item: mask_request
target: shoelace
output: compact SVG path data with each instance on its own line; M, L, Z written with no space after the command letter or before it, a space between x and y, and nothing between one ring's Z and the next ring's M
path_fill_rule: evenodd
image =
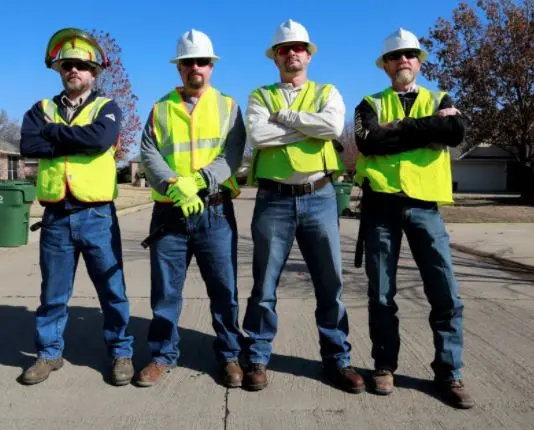
M251 371L255 373L263 373L262 365L258 363L252 363L250 367Z

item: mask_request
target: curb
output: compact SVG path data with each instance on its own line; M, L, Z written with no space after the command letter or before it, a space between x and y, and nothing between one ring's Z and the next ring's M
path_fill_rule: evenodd
M500 265L522 269L524 271L530 273L534 273L534 265L518 262L512 259L507 258L499 256L496 254L484 251L479 250L463 245L451 243L450 246L454 249L461 252L480 257L492 259Z
M152 207L154 205L154 201L149 203L132 206L118 210L117 211L117 216L120 216L132 213L148 208Z

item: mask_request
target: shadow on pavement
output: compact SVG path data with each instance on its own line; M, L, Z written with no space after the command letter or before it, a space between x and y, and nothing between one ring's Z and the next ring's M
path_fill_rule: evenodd
M69 319L65 333L65 343L64 358L74 366L88 367L100 372L105 380L109 369L110 362L103 339L101 329L103 319L100 309L72 306L69 309ZM19 367L22 371L34 361L35 348L33 343L35 316L33 311L21 306L0 305L0 366ZM181 356L177 366L210 376L214 381L218 381L218 366L212 348L215 336L187 328L180 328ZM269 370L307 378L330 385L323 376L321 362L299 357L282 355L274 353L268 366ZM130 333L135 336L134 352L134 366L138 372L150 359L146 338L150 321L146 318L132 317L130 321ZM436 397L431 381L396 374L396 386L417 390L429 395ZM356 368L365 378L369 387L370 374L367 369Z

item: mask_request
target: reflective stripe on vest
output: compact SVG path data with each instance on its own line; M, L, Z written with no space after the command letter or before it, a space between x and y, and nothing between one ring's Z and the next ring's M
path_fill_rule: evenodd
M153 130L158 148L169 167L181 176L190 176L209 164L222 152L230 127L231 114L234 103L233 99L210 87L203 93L190 114L180 93L180 88L174 90L158 101L153 107ZM231 191L233 198L240 193L236 178L232 176L221 185ZM152 194L153 200L170 203L170 199L153 190Z
M108 151L94 155L73 155L57 157L52 159L40 159L39 164L37 184L37 199L42 202L59 202L65 198L67 186L74 197L83 202L102 202L111 201L117 196L116 165L114 157L115 146L111 146ZM97 116L100 110L110 99L102 97L97 97L80 111L71 123L66 123L59 113L58 107L53 101L48 99L42 100L41 105L44 113L52 122L69 126L82 126L92 124Z
M296 172L308 173L320 171L339 171L343 169L343 165L339 156L335 150L332 141L313 138L310 137L304 140L286 145L271 148L255 149L253 157L251 173L248 181L254 184L257 177L278 180L286 179ZM277 84L259 88L253 92L252 96L268 109L270 113L275 113L283 109L289 109L300 112L320 112L324 105L332 88L331 84L318 84L312 81L307 82L289 108Z
M452 180L449 151L447 146L426 147L391 155L379 156L365 156L360 153L357 160L355 181L361 185L366 177L369 181L369 185L375 192L394 193L403 192L410 197L426 201L433 201L443 204L452 203ZM392 88L388 88L384 92L364 97L376 113L380 124L404 119L406 116L398 95ZM419 91L408 116L412 118L421 118L433 115L438 110L445 93L441 92L432 92L419 86Z

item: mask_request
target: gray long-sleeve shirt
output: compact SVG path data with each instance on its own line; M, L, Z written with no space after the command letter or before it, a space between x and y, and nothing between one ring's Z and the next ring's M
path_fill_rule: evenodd
M314 113L293 111L289 109L281 109L274 119L270 111L253 96L249 97L246 115L246 124L248 136L253 147L260 149L286 145L312 137L320 139L329 140L338 138L343 131L345 114L345 105L341 95L336 88L332 87L324 105L320 112ZM294 172L292 176L281 182L295 184L314 182L324 176L324 170L319 172L305 173ZM288 107L292 104L304 86L293 87L293 84L279 83L277 85Z
M235 172L241 164L246 138L245 128L239 106L234 102L231 112L229 132L222 151L209 165L199 169L206 180L209 194L213 194L219 192L219 186ZM150 186L159 193L164 195L168 185L167 179L180 176L165 161L158 148L152 125L153 110L151 110L142 135L140 150L141 160ZM197 97L188 97L182 93L186 107L190 113L198 101Z

